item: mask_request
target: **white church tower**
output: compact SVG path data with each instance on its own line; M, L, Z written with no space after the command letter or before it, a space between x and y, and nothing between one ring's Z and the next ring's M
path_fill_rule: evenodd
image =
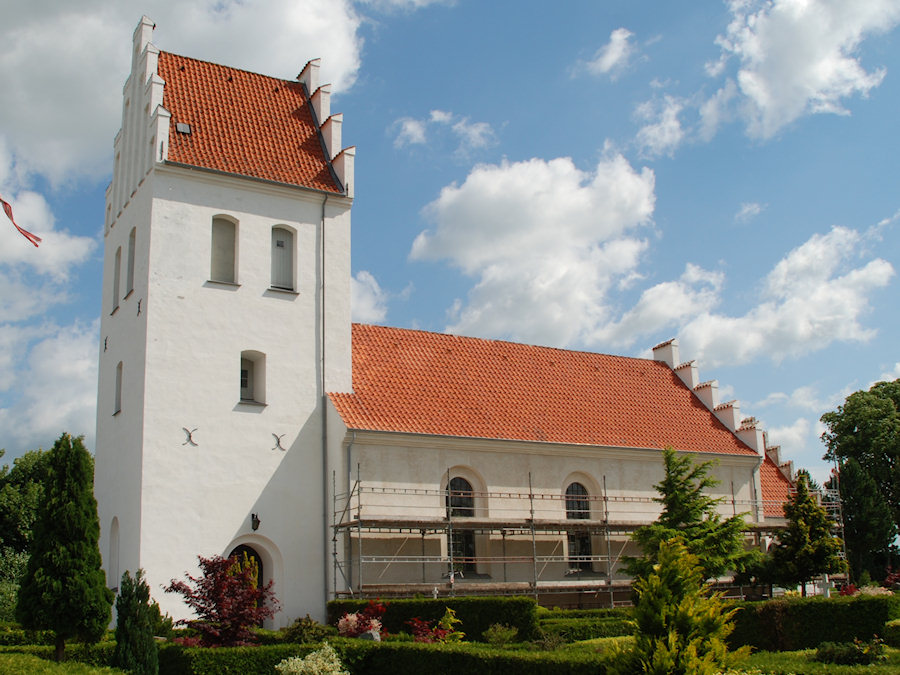
M107 193L98 404L95 485L101 525L101 549L110 587L118 586L122 572L145 568L154 598L174 617L187 614L180 598L161 592L171 579L197 573L197 557L246 550L260 559L264 583L272 579L283 609L273 622L276 627L308 612L322 620L331 569L331 476L340 458L329 456L323 392L351 390L350 241L354 148L341 149L341 115L330 115L329 85L319 85L319 63L312 60L292 82L162 52L150 42L154 24L144 16L134 32L131 74L124 85L122 127L115 140L115 168Z

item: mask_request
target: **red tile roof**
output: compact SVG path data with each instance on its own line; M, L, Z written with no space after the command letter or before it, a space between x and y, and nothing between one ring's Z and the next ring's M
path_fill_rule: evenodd
M161 51L158 63L158 73L164 81L163 105L172 115L169 133L168 161L187 165L336 193L343 192L330 169L303 87L299 82L282 80ZM177 132L177 123L190 124L191 134Z
M770 517L784 518L783 504L789 499L790 495L791 484L774 462L767 456L760 469L760 480L764 503L764 516Z
M753 455L757 454L724 426L663 362L384 327L354 324L353 329L353 393L332 393L330 397L348 428L454 436L620 447L659 448L670 446L683 451L725 454Z

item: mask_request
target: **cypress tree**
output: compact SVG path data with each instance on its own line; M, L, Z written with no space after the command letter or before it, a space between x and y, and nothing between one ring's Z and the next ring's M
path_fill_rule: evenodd
M133 580L128 571L123 574L116 603L117 623L115 634L116 644L113 659L113 665L126 671L140 675L158 675L158 652L153 633L153 620L150 602L150 590L143 576L143 570L139 568Z
M831 533L833 523L823 507L819 505L809 490L806 477L798 472L795 492L784 506L784 511L788 521L788 527L779 534L779 540L772 550L772 561L775 579L786 585L802 584L802 595L806 596L806 582L823 573L833 573L843 571L846 566L840 557L841 541Z
M80 437L73 438L65 432L56 442L49 454L48 473L43 502L40 507L35 525L30 558L19 590L16 617L28 629L54 630L56 637L55 657L59 661L63 658L66 639L77 637L87 642L98 642L110 621L113 592L106 587L98 545L99 529L96 501L93 494L93 462Z

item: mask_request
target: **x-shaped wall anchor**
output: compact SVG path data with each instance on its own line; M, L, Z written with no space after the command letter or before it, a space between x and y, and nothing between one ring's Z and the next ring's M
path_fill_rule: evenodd
M279 449L283 451L287 450L281 444L281 439L287 434L277 435L272 432L272 436L275 438L276 444L272 449L273 450Z
M198 443L194 442L192 435L198 429L196 428L189 430L185 427L182 427L187 436L186 441L182 445L186 445L190 444L192 446L198 446Z

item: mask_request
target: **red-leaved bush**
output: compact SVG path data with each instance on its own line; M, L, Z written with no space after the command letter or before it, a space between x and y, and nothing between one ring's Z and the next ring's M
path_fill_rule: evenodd
M370 600L367 606L359 612L349 613L345 613L338 621L338 630L340 635L344 637L357 637L367 632L383 633L381 618L385 613L387 608L384 604Z
M202 575L196 578L186 574L188 582L174 580L163 590L182 595L186 603L196 614L198 618L189 620L179 620L178 624L190 626L200 632L200 644L205 647L236 646L251 644L256 640L251 628L260 625L264 619L272 616L281 607L272 590L273 580L263 587L258 587L255 577L255 571L251 566L241 565L237 557L229 559L218 556L207 558L198 555Z
M839 596L853 596L858 592L858 588L852 583L848 583L841 586L839 592Z

